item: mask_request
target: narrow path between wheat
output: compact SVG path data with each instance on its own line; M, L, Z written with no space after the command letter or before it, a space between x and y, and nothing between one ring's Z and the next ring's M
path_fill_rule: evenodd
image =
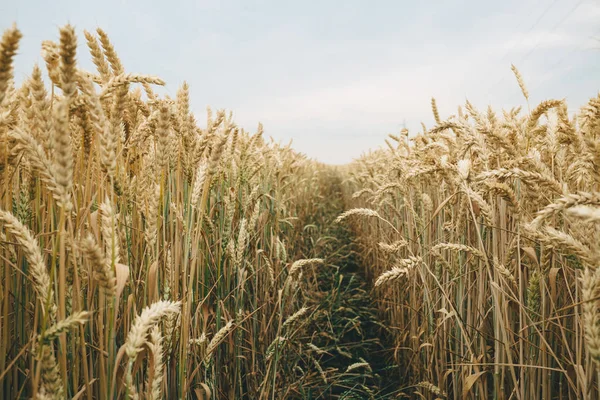
M379 320L375 301L371 293L372 289L364 279L364 271L360 263L352 233L345 225L332 223L336 216L343 212L344 206L341 201L340 185L338 181L332 185L329 206L325 212L330 222L325 233L331 244L323 254L326 258L326 264L319 274L318 290L310 295L309 304L316 308L313 333L310 342L321 355L319 365L324 371L337 370L337 379L328 383L327 396L349 399L381 399L394 398L400 385L401 375L401 368L393 363L391 351L393 347L389 342L385 324ZM304 393L305 398L311 398L311 393Z

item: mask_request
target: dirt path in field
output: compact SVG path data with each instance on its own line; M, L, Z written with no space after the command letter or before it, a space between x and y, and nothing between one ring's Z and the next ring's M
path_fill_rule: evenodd
M314 329L320 333L312 337L312 343L324 352L320 360L320 366L325 371L337 371L335 379L329 382L328 395L319 398L371 399L394 399L398 389L401 385L399 381L401 375L398 367L393 364L391 351L392 347L388 341L385 326L380 320L368 286L363 276L363 269L358 262L359 258L354 248L352 233L344 224L336 224L332 221L344 211L340 185L332 186L331 200L327 212L330 223L326 233L332 243L323 252L326 256L326 265L319 277L319 289L311 300L320 311L315 314Z
M370 293L371 289L364 280L362 267L358 262L358 255L352 250L352 245L348 242L349 255L340 266L340 280L339 291L341 295L339 303L339 315L343 322L343 327L352 326L343 337L339 347L346 348L356 358L364 359L370 366L372 378L364 380L375 398L380 399L392 398L393 393L400 386L398 381L394 376L398 369L392 362L391 345L388 341L385 325L378 317L378 313ZM352 363L348 358L338 357L337 362L341 363L340 367L347 369Z

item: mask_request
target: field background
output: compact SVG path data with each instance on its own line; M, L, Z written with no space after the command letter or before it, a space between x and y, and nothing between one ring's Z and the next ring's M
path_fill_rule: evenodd
M478 110L468 101L452 115L440 115L435 99L430 100L434 124L411 134L405 129L389 136L382 149L367 152L349 165L331 167L266 138L261 124L251 133L236 125L230 112L207 109L206 121L198 121L190 109L190 87L184 82L173 97L157 94L155 88L165 84L159 77L127 72L106 32L100 29L78 38L71 24L59 28L59 40L42 42L43 65L35 65L21 85L14 84L13 63L23 34L14 26L4 31L0 46L0 398L193 398L197 399L364 398L470 398L527 399L600 398L600 229L600 97L594 97L574 114L562 98L532 104L525 80L514 65L512 71L527 107ZM96 70L80 69L78 59L90 56ZM78 41L85 43L90 54L78 54Z

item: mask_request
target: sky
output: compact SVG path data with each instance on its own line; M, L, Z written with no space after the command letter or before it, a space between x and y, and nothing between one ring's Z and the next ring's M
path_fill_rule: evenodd
M191 107L201 125L205 125L206 107L231 110L238 125L254 132L259 121L264 125L266 136L294 148L312 158L332 164L345 164L370 149L381 147L387 135L406 127L413 134L419 131L422 122L431 127L434 123L429 102L435 96L442 119L453 114L467 99L480 109L491 105L497 111L519 105L527 106L510 68L512 62L520 71L529 90L531 107L548 98L566 98L573 113L600 90L600 0L514 0L494 1L468 0L409 1L399 0L304 0L172 1L0 0L0 30L15 22L24 35L14 68L17 83L29 75L35 62L44 65L39 50L42 40L58 40L58 27L71 22L79 34L78 62L83 69L94 70L82 32L100 27L107 32L128 72L156 75L167 81L163 92L174 97L178 88L185 80L190 86Z

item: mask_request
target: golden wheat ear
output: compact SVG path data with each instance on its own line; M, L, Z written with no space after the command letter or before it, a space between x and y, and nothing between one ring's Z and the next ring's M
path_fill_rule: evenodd
M17 52L20 40L22 36L21 32L17 28L15 23L13 26L5 31L0 41L0 106L1 106L5 97L9 84L13 77L13 70L12 66L13 60Z
M523 95L528 102L529 99L529 93L525 85L524 80L521 74L517 68L513 65L511 63L511 69L514 74L518 84L520 88Z

